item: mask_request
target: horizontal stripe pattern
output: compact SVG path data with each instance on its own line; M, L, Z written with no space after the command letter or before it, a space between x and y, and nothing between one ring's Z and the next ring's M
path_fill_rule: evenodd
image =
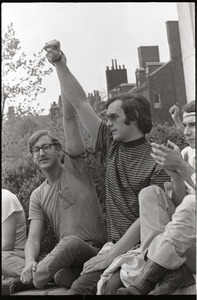
M151 147L147 140L143 137L138 140L127 143L119 142L113 140L110 129L102 121L99 131L96 146L96 150L101 152L106 155L106 204L107 226L108 239L118 241L135 220L139 217L139 208L138 195L141 189L150 185L156 185L162 188L165 181L169 181L169 177L166 173L164 169L157 165L150 155Z

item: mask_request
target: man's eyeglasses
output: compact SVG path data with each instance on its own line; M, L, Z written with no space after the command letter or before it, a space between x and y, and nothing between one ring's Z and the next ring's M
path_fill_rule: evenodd
M106 114L106 117L109 119L107 120L114 121L120 116L124 115L124 113L120 114L114 113L110 113L112 114Z
M32 148L31 153L34 155L38 155L40 153L40 149L41 149L46 153L50 151L51 150L51 146L55 144L50 143L48 144L44 144L39 147L40 146L34 147Z

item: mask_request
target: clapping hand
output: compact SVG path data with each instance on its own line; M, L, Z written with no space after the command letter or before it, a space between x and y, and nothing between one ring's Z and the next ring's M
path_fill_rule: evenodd
M153 159L154 159L156 163L164 167L167 173L172 177L177 177L178 173L177 174L182 158L181 153L179 147L173 143L169 141L168 141L166 146L157 144L155 143L151 143L153 153L152 151L151 155Z

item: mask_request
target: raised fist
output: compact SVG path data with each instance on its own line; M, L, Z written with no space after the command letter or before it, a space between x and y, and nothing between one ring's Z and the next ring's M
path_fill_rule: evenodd
M53 64L59 61L63 58L64 58L64 62L66 63L67 61L63 53L60 49L60 42L56 40L53 40L45 44L44 49L47 53L46 55L49 62Z
M56 40L53 40L45 44L44 49L45 50L48 52L50 49L57 50L59 53L60 49L60 42Z
M178 115L179 113L179 108L175 105L174 105L169 109L169 113L172 115Z

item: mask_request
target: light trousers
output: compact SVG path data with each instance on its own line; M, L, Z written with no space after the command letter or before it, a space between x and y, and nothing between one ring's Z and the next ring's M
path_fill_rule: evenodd
M4 275L6 277L20 277L22 271L25 266L25 260L24 251L22 250L18 250L16 251L2 251L2 275Z
M176 209L172 201L163 190L156 186L149 186L141 191L139 195L140 209L141 242L144 249L148 248L148 258L167 269L177 269L185 262L194 274L196 271L196 249L195 245L196 237L196 226L195 195L187 195Z

